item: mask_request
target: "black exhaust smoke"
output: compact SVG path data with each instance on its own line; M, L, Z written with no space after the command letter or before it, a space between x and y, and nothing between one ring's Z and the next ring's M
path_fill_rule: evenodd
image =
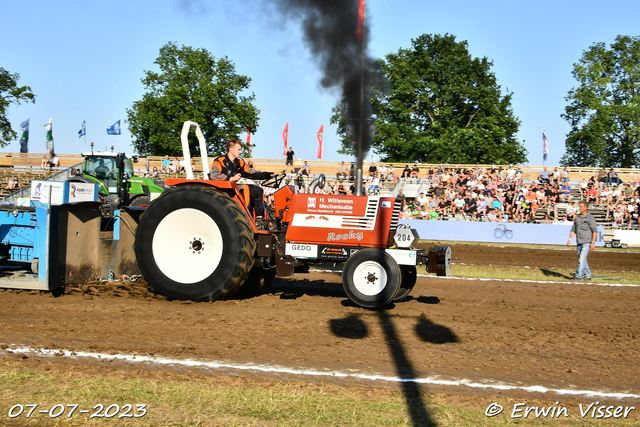
M363 39L357 37L360 4L359 0L270 0L284 16L301 20L305 43L318 63L322 73L321 86L327 89L341 89L343 98L347 105L347 118L353 132L353 138L356 143L357 168L362 170L362 163L371 144L372 137L369 127L372 113L367 84L375 65L375 61L366 55L369 29L367 25L362 26Z

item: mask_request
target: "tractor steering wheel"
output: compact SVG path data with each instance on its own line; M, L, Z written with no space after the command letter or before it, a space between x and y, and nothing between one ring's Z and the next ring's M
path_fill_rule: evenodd
M109 172L109 169L106 167L97 167L94 172L96 177L101 178L106 178Z
M268 180L263 181L261 185L265 187L275 188L276 189L280 188L281 184L286 176L285 174L281 174L281 175L272 177L267 179Z

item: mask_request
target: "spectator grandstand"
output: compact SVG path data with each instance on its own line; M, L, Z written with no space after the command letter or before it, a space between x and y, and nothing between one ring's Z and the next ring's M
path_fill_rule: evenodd
M577 212L576 202L587 199L591 204L590 211L605 228L637 229L640 200L640 171L633 169L567 168L549 167L550 183L540 182L540 172L544 169L538 166L418 164L376 162L378 173L366 174L363 186L380 195L403 198L402 216L411 219L514 222L521 223L559 223L570 221ZM0 153L0 195L6 197L14 190L8 189L10 177L14 176L24 188L34 179L50 179L53 173L42 169L42 154L20 154ZM326 194L354 193L353 178L337 174L343 162L307 160L313 174L307 175L299 174L305 160L294 160L294 173L287 175L292 183L298 183L300 191L307 191L311 182L321 174L326 176L327 184L323 190L315 189ZM137 175L151 176L156 169L160 179L186 176L183 171L163 172L162 161L164 156L150 156L134 164ZM283 172L282 159L253 159L256 169L273 172ZM83 156L59 154L59 170L80 166ZM201 160L195 157L195 178L204 178ZM373 163L365 162L364 168L367 172ZM404 170L411 171L403 175Z

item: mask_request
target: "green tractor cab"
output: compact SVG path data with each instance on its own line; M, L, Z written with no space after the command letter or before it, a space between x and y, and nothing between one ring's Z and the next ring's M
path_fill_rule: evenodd
M123 206L146 206L164 191L164 186L161 182L155 181L151 178L134 177L133 163L138 161L138 156L130 157L122 153L97 152L83 153L84 161L82 171L78 171L69 181L74 182L97 183L99 187L99 193L104 203L112 206L113 209L118 209Z

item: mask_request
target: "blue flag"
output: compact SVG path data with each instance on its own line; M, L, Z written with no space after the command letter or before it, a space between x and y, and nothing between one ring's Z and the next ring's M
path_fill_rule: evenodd
M121 120L119 120L116 122L111 126L107 128L107 134L110 135L121 135Z
M86 119L83 123L81 128L78 133L79 134L79 138L86 135Z

